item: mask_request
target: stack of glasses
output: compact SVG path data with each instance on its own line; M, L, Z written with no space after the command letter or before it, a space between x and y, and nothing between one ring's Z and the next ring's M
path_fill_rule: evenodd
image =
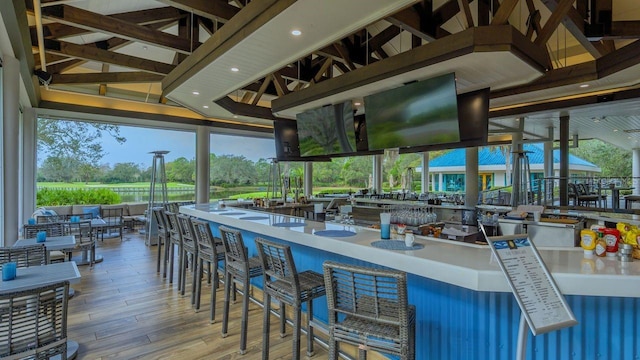
M621 243L618 252L618 259L622 262L632 262L633 260L632 254L633 250L633 246L631 244Z

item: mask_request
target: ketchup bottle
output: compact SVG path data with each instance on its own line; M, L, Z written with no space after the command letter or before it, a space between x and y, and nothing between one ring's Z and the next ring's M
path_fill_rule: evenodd
M620 241L620 234L619 230L611 228L605 228L603 237L606 243L606 256L615 257L618 251L618 245Z

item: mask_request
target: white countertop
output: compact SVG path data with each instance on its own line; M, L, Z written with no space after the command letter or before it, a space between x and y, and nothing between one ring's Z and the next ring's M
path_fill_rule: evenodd
M306 227L275 227L271 224L290 221L301 221L303 219L289 216L229 207L218 209L216 204L182 206L180 212L225 225L277 238L318 249L389 267L427 278L478 291L510 292L507 282L492 256L488 246L465 243L420 236L416 236L416 242L425 245L423 249L408 251L398 251L381 249L369 245L374 241L380 240L379 230L327 222L327 223L304 220ZM626 297L640 297L640 259L630 263L623 263L613 258L596 258L586 259L581 248L539 248L541 255L563 293L570 295L617 296ZM318 230L344 230L356 231L355 236L334 238L314 235ZM252 216L267 217L262 220L244 220L240 218ZM226 212L241 213L243 215L222 215Z

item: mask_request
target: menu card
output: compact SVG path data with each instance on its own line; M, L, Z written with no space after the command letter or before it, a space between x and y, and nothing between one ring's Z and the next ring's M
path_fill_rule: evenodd
M487 239L492 251L508 281L510 287L525 318L533 334L536 335L576 325L577 321L562 294L535 247L525 233L511 236L488 237Z

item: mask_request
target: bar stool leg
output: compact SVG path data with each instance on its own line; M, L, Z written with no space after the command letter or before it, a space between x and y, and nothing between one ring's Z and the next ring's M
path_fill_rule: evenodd
M211 288L210 309L210 324L213 324L215 321L215 313L216 295L218 287L219 277L217 271L217 267L215 262L212 267L214 269L215 273L214 279L215 283L216 284L211 284Z
M300 360L300 342L301 328L300 330L301 324L301 307L298 301L294 306L293 330L293 360Z
M307 301L307 314L308 312L307 319L307 356L311 358L314 354L314 330L311 324L313 319L313 299Z
M242 309L241 332L241 337L240 354L243 355L246 353L247 329L248 324L247 321L248 316L249 294L249 286L250 286L248 273L244 280L243 288L244 292L243 297Z
M286 337L286 305L284 302L280 301L280 337L282 338Z
M196 269L193 279L192 294L192 302L194 306L195 311L198 312L200 308L201 296L201 292L202 282L201 280L196 282L196 279L201 279L203 271L204 259L198 259L198 263Z
M159 236L158 235L157 245L158 249L157 256L157 273L160 273L161 268L162 250L162 243L161 239L163 239Z
M338 360L338 350L337 346L338 346L337 342L334 337L330 332L328 343L329 348L328 351L328 359L333 360Z
M172 243L170 246L169 257L169 283L171 284L173 283L174 265L175 259L174 261L175 253L175 244Z
M184 272L186 259L184 248L180 247L179 265L178 280L179 278L178 284L178 288L181 295L184 296L184 288L185 270Z
M167 278L167 267L169 263L169 261L170 247L174 247L173 246L168 240L169 239L165 239L164 254L163 274L163 278Z
M227 338L228 328L229 304L230 300L230 293L232 285L230 284L233 282L231 274L227 270L225 277L224 301L223 310L223 318L222 329L221 333L223 338Z
M269 356L269 341L270 335L269 337L270 329L270 312L271 296L265 293L264 292L263 322L263 337L262 356L262 360L268 360Z

